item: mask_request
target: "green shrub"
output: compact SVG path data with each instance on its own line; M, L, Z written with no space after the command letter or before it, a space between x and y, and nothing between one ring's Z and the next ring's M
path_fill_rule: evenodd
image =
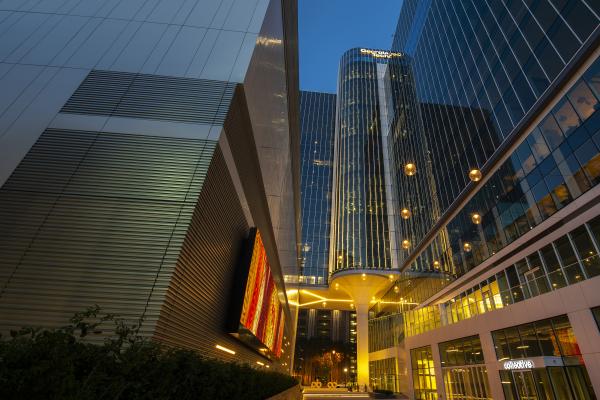
M0 400L23 399L31 400L42 399L80 400L108 399L112 400L167 399L185 400L190 399L236 399L261 400L283 391L297 384L296 380L289 375L255 369L245 364L239 364L204 358L192 351L164 347L157 343L143 339L138 335L139 325L131 326L111 315L97 317L100 309L96 306L74 316L68 326L53 330L45 330L26 328L18 332L12 332L10 340L0 340ZM115 321L114 335L101 346L79 340L91 334L97 334L100 324L107 321Z

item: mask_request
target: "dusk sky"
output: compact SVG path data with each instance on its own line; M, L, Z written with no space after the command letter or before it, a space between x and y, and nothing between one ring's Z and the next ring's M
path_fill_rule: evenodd
M364 47L384 49L389 49L391 43L403 0L299 0L299 46L300 68L300 89L305 90L318 91L334 93L336 89L337 70L340 57L347 50L353 47Z

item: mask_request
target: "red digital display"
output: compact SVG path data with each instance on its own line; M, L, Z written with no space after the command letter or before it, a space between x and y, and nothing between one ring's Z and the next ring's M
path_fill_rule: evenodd
M283 309L279 300L278 293L267 257L260 233L256 231L244 297L240 320L240 324L249 331L277 357L280 358L283 340L284 316Z

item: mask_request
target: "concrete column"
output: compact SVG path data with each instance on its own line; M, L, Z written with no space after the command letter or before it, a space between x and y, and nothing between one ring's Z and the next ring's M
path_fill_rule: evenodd
M364 304L356 304L357 338L357 380L361 390L363 389L365 384L369 386L369 369L368 322L369 303Z
M589 308L572 312L567 314L582 354L585 365L595 392L596 396L600 396L600 333L597 325L592 313Z
M498 362L492 337L490 332L486 330L487 331L480 331L479 334L483 355L487 370L487 376L491 393L488 393L492 399L504 399L504 394L500 378Z

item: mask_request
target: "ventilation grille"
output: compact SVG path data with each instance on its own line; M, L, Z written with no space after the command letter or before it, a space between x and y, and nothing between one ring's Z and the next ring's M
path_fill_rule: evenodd
M60 111L66 113L102 115L197 123L203 123L219 125L223 124L234 92L235 83L221 81L118 72L93 70Z

